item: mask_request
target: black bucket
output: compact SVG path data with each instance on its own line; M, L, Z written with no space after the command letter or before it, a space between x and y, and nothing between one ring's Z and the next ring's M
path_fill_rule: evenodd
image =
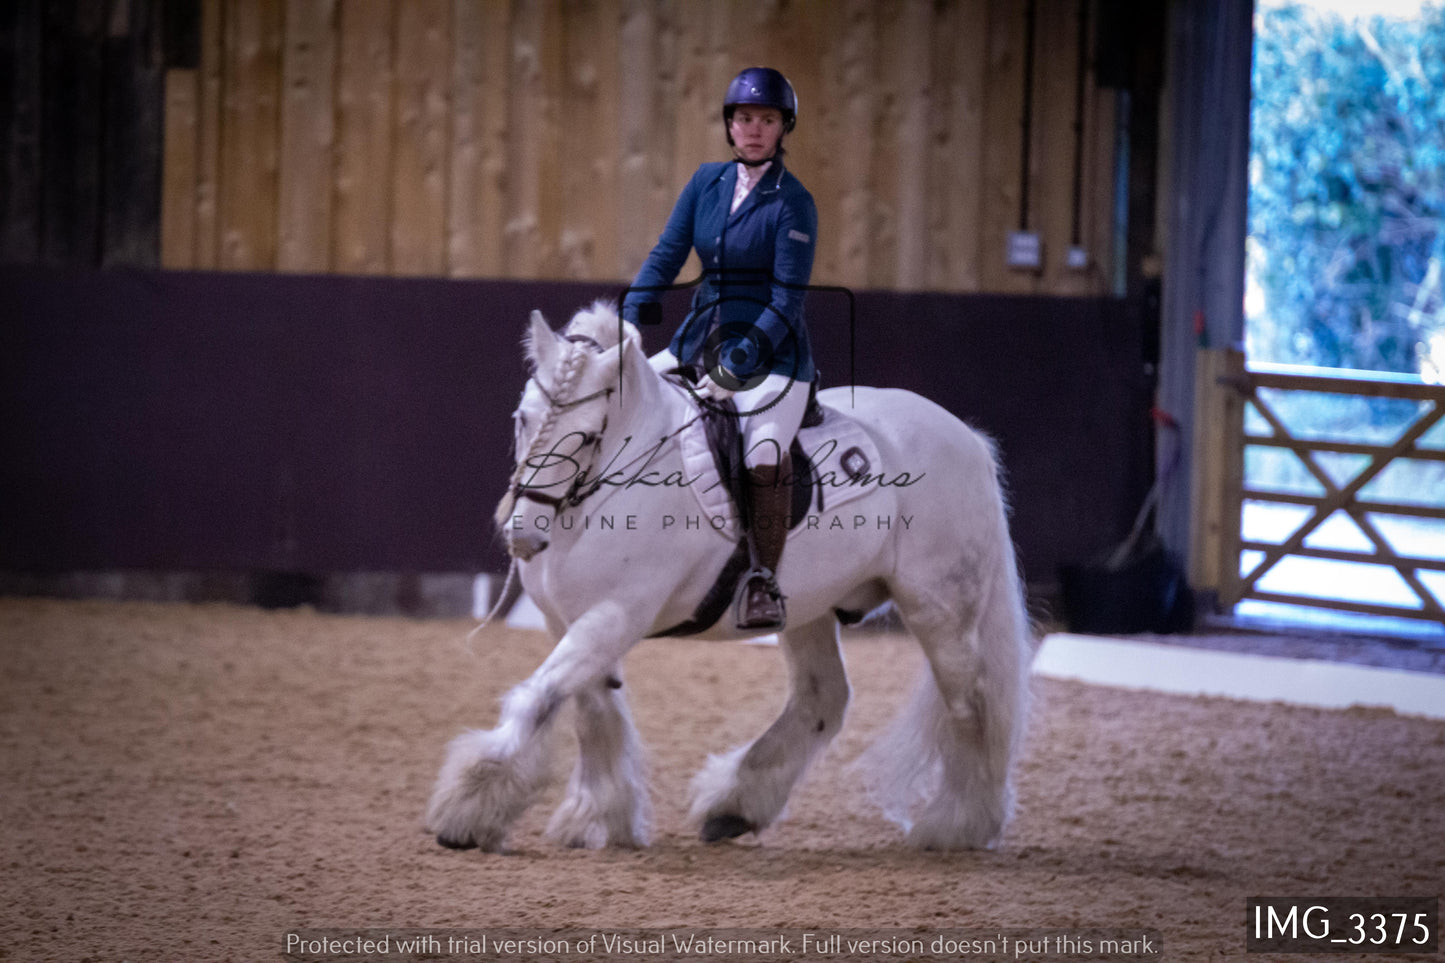
M1124 558L1123 562L1113 565L1104 563L1061 566L1059 572L1066 625L1070 631L1089 634L1166 633L1188 632L1193 628L1195 613L1194 598L1181 567L1158 545Z

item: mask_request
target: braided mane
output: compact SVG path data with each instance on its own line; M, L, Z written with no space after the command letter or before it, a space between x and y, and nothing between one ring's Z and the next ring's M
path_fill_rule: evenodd
M529 461L544 448L566 402L572 400L577 385L590 359L618 344L619 322L615 305L607 299L599 299L575 314L560 336L550 333L546 337L557 337L562 346L553 371L533 370L532 377L557 404L549 407L526 452L517 452L513 470L507 489L494 512L494 522L503 528L515 507L515 489ZM524 339L528 357L534 361L541 354L530 333ZM630 328L623 337L636 339L640 336Z

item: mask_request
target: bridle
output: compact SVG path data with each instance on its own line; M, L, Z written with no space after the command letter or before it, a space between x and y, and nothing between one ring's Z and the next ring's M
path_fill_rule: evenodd
M597 489L595 485L581 492L581 480L593 466L599 453L608 422L608 416L604 415L602 425L595 431L584 433L577 451L587 448L591 448L591 457L585 470L578 472L565 493L557 495L534 489L521 481L521 470L534 455L543 433L539 432L526 456L518 461L514 473L516 479L510 491L513 501L526 500L551 508L556 513L565 508L580 504ZM562 400L554 396L536 377L531 380L553 411L558 412L568 411L599 399L609 399L616 389L615 385L606 387L579 398ZM587 335L570 334L562 336L569 342L583 345L599 355L604 350L599 342Z
M514 468L514 481L508 492L514 504L519 500L527 500L551 509L556 514L564 510L581 504L604 487L603 479L595 479L584 486L583 481L595 466L608 425L609 414L604 416L601 426L595 431L584 433L577 452L590 447L591 454L586 467L575 475L572 483L564 494L556 495L526 485L521 481L522 469L535 455L544 433L540 431L525 456L518 460ZM576 399L560 399L547 389L538 378L532 377L532 382L546 401L552 411L559 412L571 410L598 399L610 399L617 386L608 386ZM692 418L687 420L664 435L658 442L659 447L679 435L703 418L701 411ZM580 334L562 335L569 342L583 344L599 354L605 350L594 338ZM622 467L625 471L635 460Z

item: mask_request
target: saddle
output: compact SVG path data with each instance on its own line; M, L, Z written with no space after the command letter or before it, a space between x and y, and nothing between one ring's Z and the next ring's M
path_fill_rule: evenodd
M688 620L657 633L651 637L670 637L696 634L711 628L730 607L739 580L749 568L750 560L746 534L752 523L745 489L746 479L743 440L734 403L728 399L700 406L702 421L711 454L721 481L738 512L743 534L717 578ZM792 466L792 497L789 515L791 528L796 528L807 514L815 493L815 467L796 436L789 447ZM802 428L821 426L826 414L817 399L820 378L816 375L810 387ZM663 376L691 386L697 385L703 376L701 367L685 366L668 372Z

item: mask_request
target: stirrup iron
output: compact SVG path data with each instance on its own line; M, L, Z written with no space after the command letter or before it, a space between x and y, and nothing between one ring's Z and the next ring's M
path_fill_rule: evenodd
M786 623L785 598L781 592L774 573L769 569L759 566L749 570L741 580L736 609L736 628L745 630L760 629L782 630ZM753 583L760 578L763 582L762 590L769 597L759 603L762 611L753 611L752 601L754 596Z

